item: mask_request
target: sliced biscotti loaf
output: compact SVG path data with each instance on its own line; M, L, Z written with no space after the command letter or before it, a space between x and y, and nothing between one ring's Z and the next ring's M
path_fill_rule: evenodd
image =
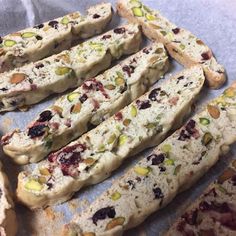
M201 67L197 66L179 73L168 80L164 81L161 85L142 96L128 106L121 110L92 130L58 151L49 155L47 159L36 165L32 171L22 172L18 177L17 195L19 200L31 208L35 208L65 201L71 197L74 193L84 186L97 183L108 177L126 158L148 147L155 145L164 139L170 129L178 125L189 110L194 99L200 91L203 85L205 79Z
M171 228L166 235L171 236L199 235L208 236L215 236L219 235L230 236L236 236L236 160L233 160L229 166L216 181L209 186L202 196L199 197L186 211L176 222Z
M3 236L13 236L16 234L17 228L17 224L16 217L14 209L14 204L11 197L9 189L9 182L7 177L3 171L2 168L2 164L0 163L0 211L0 235Z
M73 42L74 42L81 38L84 39L95 35L101 33L110 21L112 17L112 11L111 4L107 3L104 3L90 7L87 12L87 16L82 16L78 11L59 18L34 26L34 27L25 29L15 33L10 34L0 38L0 73L24 65L25 63L34 62L43 58L70 48Z
M146 6L142 4L139 0L118 0L117 7L118 11L120 15L126 18L131 22L139 23L142 27L144 34L151 39L155 40L164 44L168 51L170 55L180 63L187 67L191 66L195 64L199 64L203 67L209 86L213 88L219 88L225 81L225 71L223 66L219 65L214 57L210 48L206 45L198 38L188 31L182 28L178 27L167 19L162 16L158 11L151 10Z
M150 155L139 162L126 173L92 204L89 208L70 224L65 227L64 235L85 235L102 236L121 235L126 230L136 226L143 222L149 215L163 207L167 204L175 197L177 193L188 188L213 166L218 159L220 154L227 151L229 147L236 139L236 85L226 90L223 95L210 102L204 110L196 115L191 119L179 130L174 133L158 146Z
M155 82L165 73L168 68L168 58L165 50L163 44L153 44L132 56L100 75L84 82L79 88L68 94L60 98L51 106L39 114L36 119L29 124L27 129L23 131L17 130L5 135L2 139L3 148L5 153L9 155L17 164L25 164L39 161L51 152L57 150L87 131L91 125L97 125L140 96Z
M110 66L112 60L126 54L130 54L138 51L141 41L141 34L138 25L131 24L122 26L97 37L87 41L71 49L52 56L37 62L29 64L5 73L1 74L0 89L0 111L10 111L25 105L35 104L49 95L53 93L59 93L71 88L79 86L84 80L92 77Z

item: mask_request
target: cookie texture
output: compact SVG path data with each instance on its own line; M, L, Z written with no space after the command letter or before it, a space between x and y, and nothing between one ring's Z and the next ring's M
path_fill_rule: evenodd
M149 215L163 207L173 200L178 193L189 188L216 163L219 158L220 154L224 153L229 149L229 145L236 141L236 83L233 86L228 88L223 94L209 103L203 111L194 116L180 129L175 132L159 145L154 150L150 155L144 158L128 171L94 202L77 218L70 224L64 227L63 235L86 235L101 236L122 235L125 230L132 228L142 223ZM234 215L226 211L227 216L221 220L230 225L235 223ZM219 214L212 214L219 219ZM184 235L198 235L185 233ZM228 196L230 200L233 197ZM189 219L191 223L191 215Z
M4 152L12 158L17 164L25 164L39 161L51 152L57 150L87 131L92 126L96 126L122 108L146 92L151 85L162 77L168 68L168 58L165 50L163 44L153 44L121 62L117 65L94 78L88 79L77 89L67 94L60 98L51 106L47 108L39 114L35 120L30 122L26 130L22 131L17 129L3 137L2 141Z
M21 172L18 177L17 197L23 203L31 208L43 207L49 205L62 202L69 199L73 194L84 186L95 184L103 180L109 176L113 170L117 169L125 159L151 146L156 145L162 141L170 130L180 125L184 116L189 112L192 103L202 88L205 78L201 67L195 65L195 67L185 70L166 80L159 86L143 95L92 130L58 151L49 155L45 161L39 162L30 172Z
M209 186L206 190L182 215L174 224L170 229L166 235L167 236L199 235L212 236L222 235L227 236L232 236L236 235L236 168L236 160L233 160L228 167L219 177L216 181Z
M128 24L107 32L103 34L76 46L70 49L37 62L26 65L20 68L15 69L9 72L2 73L0 83L0 111L10 111L23 106L34 104L49 96L50 94L63 92L70 88L74 88L82 84L84 80L95 76L100 72L108 68L113 60L119 58L125 54L131 54L138 51L141 41L141 34L138 25Z
M182 28L180 28L161 15L158 11L153 10L149 8L143 4L138 0L118 0L117 4L117 8L118 12L122 17L127 18L130 22L134 22L140 24L145 35L149 38L155 41L161 42L164 44L170 55L180 63L186 67L188 67L196 64L200 64L204 70L205 75L209 86L213 88L219 88L225 82L226 78L225 74L225 70L222 65L218 64L212 53L211 49L206 45L197 37L190 32Z
M101 33L111 20L112 16L112 11L111 4L107 3L103 3L90 7L87 11L87 16L82 16L80 12L75 12L53 20L13 33L0 38L0 73L22 66L27 63L34 62L49 56L70 48L72 44L78 42L79 39L85 39L95 35Z
M0 208L0 235L3 236L12 236L16 235L17 228L17 224L16 215L14 209L14 203L13 203L9 189L9 182L7 177L3 171L2 169L2 165L0 162L0 203L1 201Z

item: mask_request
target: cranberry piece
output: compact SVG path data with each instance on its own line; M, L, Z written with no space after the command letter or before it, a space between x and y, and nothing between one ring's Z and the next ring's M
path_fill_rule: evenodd
M184 76L181 76L177 78L177 85L180 81L181 80L185 79L184 78Z
M43 39L40 35L36 35L36 39L38 40L42 40Z
M44 64L40 63L39 63L35 65L35 68L40 69L38 68L43 68L44 66Z
M165 159L165 155L161 153L161 154L158 155L154 154L151 155L147 158L150 158L152 162L152 165L158 165L162 163L163 163L164 159Z
M92 220L95 225L97 225L97 221L99 220L103 220L107 218L107 217L110 218L114 218L116 214L114 207L107 206L109 207L101 208L100 210L96 211L94 215L92 216Z
M149 94L148 98L152 101L156 101L156 98L160 90L160 88L156 88L152 90Z
M126 31L124 27L122 27L114 29L114 33L118 34L122 34L126 32L124 31Z
M193 128L194 130L196 123L195 121L191 119L186 125L186 127L185 127L189 134L193 134L194 132Z
M143 101L137 100L136 102L138 107L140 110L149 108L150 107L151 107L150 101L148 100Z
M187 213L186 213L181 217L184 218L186 222L190 225L196 225L197 223L198 210L196 208L194 211Z
M201 229L200 231L200 235L203 236L216 236L214 230L215 229L209 229L205 230Z
M174 28L176 29L172 29L172 30L174 34L178 34L180 32L180 28Z
M93 16L94 19L100 18L100 15L95 13Z
M155 199L159 199L164 197L164 196L161 189L158 187L156 188L154 188L153 191L155 198Z
M105 40L111 38L111 35L104 35L102 38L102 40Z
M60 164L68 166L75 165L76 165L81 161L81 157L80 152L74 152L76 153L72 153L72 155L70 155L66 153L62 153L58 156L58 160L60 163Z
M39 24L35 26L34 27L34 28L39 29L43 28L44 26L44 24Z
M209 60L210 58L209 53L207 51L206 53L202 53L201 55L203 60Z
M185 227L186 223L184 220L181 220L177 225L177 227L176 227L179 232L184 232Z
M29 128L28 132L28 136L30 136L32 138L43 136L45 132L45 129L47 126L43 124L38 124L40 125L36 125L30 128Z
M40 122L43 122L51 120L52 116L52 112L48 110L45 110L47 111L43 111L39 116L39 119L36 121Z
M79 99L81 103L84 103L88 98L89 97L85 94L82 95L82 97L81 95Z
M119 120L119 121L123 119L123 116L121 112L117 112L115 115L115 120Z
M182 130L181 130L178 140L185 141L187 139L188 139L197 132L195 129L196 122L195 121L191 119L185 126L185 131L184 129Z
M131 189L134 189L135 188L135 184L133 180L128 180L127 182L131 187Z
M52 20L54 21L51 21L47 24L50 26L55 29L58 29L58 21Z
M200 201L199 208L201 211L209 211L211 208L209 203L205 201L202 201L201 203Z
M3 41L1 35L0 37L0 45Z
M134 74L135 67L130 65L130 66L125 65L125 66L122 67L122 70L127 73L129 77L130 77L133 72Z
M148 48L144 48L143 51L145 54L149 54L150 52Z
M0 88L1 91L7 91L9 89L5 88Z
M166 167L162 166L159 166L160 173L161 172L165 172L166 171Z

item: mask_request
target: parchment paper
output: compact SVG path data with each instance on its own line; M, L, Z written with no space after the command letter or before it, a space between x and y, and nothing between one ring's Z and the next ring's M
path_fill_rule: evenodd
M199 37L212 48L219 62L225 66L228 76L228 83L220 90L210 90L205 88L202 92L197 104L197 111L201 104L221 93L235 78L236 74L236 32L235 28L236 20L236 1L230 0L154 0L146 0L145 2L151 7L159 10L166 16L181 27L187 28ZM111 185L112 181L123 173L127 169L150 151L150 149L137 156L131 158L122 165L110 178L95 186L88 187L77 193L74 199L62 205L33 212L21 206L16 207L19 224L19 236L39 235L40 236L54 236L58 235L63 223L69 222L70 219L82 209L85 209L91 202ZM69 0L60 0L56 1L50 0L0 0L0 35L4 35L8 33L52 19L77 10L83 11L90 5L101 2L103 0ZM197 197L208 184L211 181L222 172L226 165L236 152L236 145L234 145L228 155L221 158L217 165L212 168L202 179L189 190L181 194L170 204L165 208L149 217L144 223L137 228L126 232L124 236L155 236L160 235L167 230L173 221L190 202ZM40 111L52 103L57 96L53 96L36 105L26 112L11 112L0 115L0 135L13 129L18 127L23 129ZM0 151L1 158L5 166L6 172L9 176L14 191L15 190L17 175L20 169L19 167L11 163L7 157ZM114 27L124 22L116 15L108 28ZM172 61L170 75L181 69L183 67ZM112 0L109 2L116 3Z

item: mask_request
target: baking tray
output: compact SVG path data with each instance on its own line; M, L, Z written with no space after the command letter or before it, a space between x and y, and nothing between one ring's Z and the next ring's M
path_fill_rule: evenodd
M235 28L236 20L236 1L228 0L152 0L143 1L151 7L159 10L167 17L180 26L188 29L198 36L208 45L212 48L219 62L225 66L227 72L228 80L222 89L218 90L211 90L204 88L196 104L195 113L203 103L220 94L234 79L236 75L236 32ZM71 201L55 207L50 207L43 210L31 211L19 205L16 206L17 215L19 223L19 229L18 236L34 235L41 236L55 236L59 235L62 225L70 220L83 209L86 209L92 201L110 186L114 180L124 173L127 169L141 158L149 153L151 149L128 159L110 178L95 186L88 187L77 193ZM103 0L94 0L90 1L78 0L62 0L58 1L48 0L0 0L0 35L2 35L55 18L76 10L83 11L91 5L101 2ZM123 236L153 236L162 235L168 228L173 221L190 202L197 197L208 184L223 171L229 161L233 157L236 152L236 145L233 145L230 152L227 156L223 156L219 162L196 184L189 190L177 196L173 202L163 209L149 217L143 224L136 228L126 232ZM23 128L43 109L52 104L57 96L53 96L34 106L25 112L11 112L0 115L0 135L1 135L15 128ZM0 151L0 155L13 188L15 191L17 175L21 168L11 163L7 157ZM172 60L170 70L165 79L170 75L182 69L180 65ZM115 15L109 27L112 28L122 24L124 20ZM110 1L115 7L115 1Z

